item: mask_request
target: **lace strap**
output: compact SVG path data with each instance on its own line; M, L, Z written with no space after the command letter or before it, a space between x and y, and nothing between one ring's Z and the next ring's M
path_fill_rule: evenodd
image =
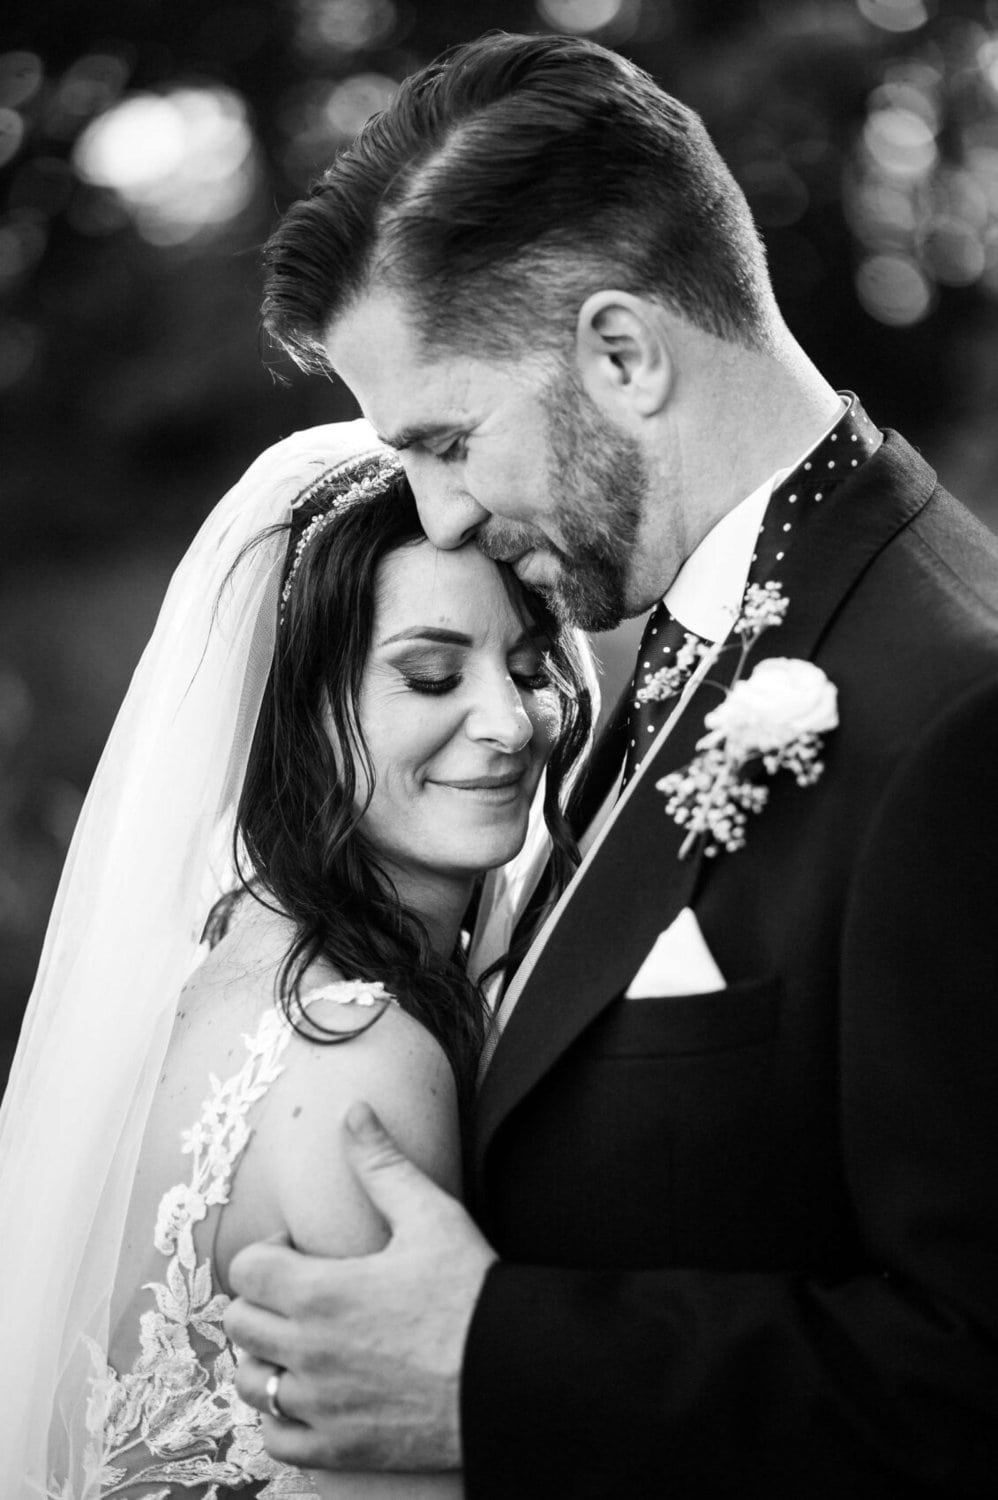
M306 1010L315 1002L321 1000L330 1000L340 1004L369 1008L379 1004L398 1004L397 998L389 992L381 982L358 980L336 980L308 992L299 1002L302 1010Z

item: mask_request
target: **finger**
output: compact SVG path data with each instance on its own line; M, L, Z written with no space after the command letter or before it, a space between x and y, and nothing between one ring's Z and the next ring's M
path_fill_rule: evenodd
M333 1450L329 1441L307 1425L276 1420L265 1413L261 1420L261 1433L267 1452L279 1462L298 1469L315 1469L331 1467ZM281 1402L283 1406L283 1384L282 1380Z
M301 1384L290 1370L262 1361L250 1356L244 1356L238 1361L235 1377L235 1385L240 1398L263 1414L270 1414L270 1402L267 1385L275 1374L279 1375L277 1395L278 1404L285 1421L301 1424L303 1408Z
M385 1451L377 1430L372 1434L369 1422L353 1420L347 1413L340 1414L334 1428L321 1429L305 1423L276 1419L264 1412L261 1421L261 1434L268 1454L282 1463L298 1468L366 1473L369 1483L373 1476L370 1472L384 1467ZM413 1473L396 1477L403 1484L397 1491L392 1479L388 1480L390 1493L423 1493L419 1480ZM280 1406L285 1407L283 1376L279 1390ZM378 1493L389 1493L375 1481Z
M286 1316L293 1315L296 1296L307 1273L306 1258L285 1244L264 1241L251 1244L235 1253L229 1271L229 1283L235 1295L261 1308Z
M346 1156L363 1189L394 1232L407 1223L416 1228L429 1215L438 1221L452 1199L405 1156L367 1102L357 1101L350 1106L344 1118Z
M271 1366L284 1366L293 1361L294 1325L287 1319L239 1299L230 1303L223 1315L223 1324L230 1341L239 1351Z

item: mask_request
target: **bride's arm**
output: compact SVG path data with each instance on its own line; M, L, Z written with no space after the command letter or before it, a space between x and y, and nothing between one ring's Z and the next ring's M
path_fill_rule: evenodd
M460 1146L456 1092L451 1068L437 1042L416 1022L393 1004L367 1032L329 1046L293 1037L285 1053L283 1072L262 1101L220 1225L215 1261L220 1283L227 1288L227 1268L236 1252L251 1241L284 1231L298 1250L320 1256L355 1256L381 1249L389 1237L386 1225L356 1181L343 1152L342 1119L351 1102L364 1098L374 1107L408 1155L447 1192L460 1196ZM460 1474L341 1473L314 1476L318 1491L341 1500L379 1500L405 1496L407 1500L442 1500L463 1494ZM366 1019L363 1010L322 1001L309 1012L317 1021L343 1029L345 1021Z

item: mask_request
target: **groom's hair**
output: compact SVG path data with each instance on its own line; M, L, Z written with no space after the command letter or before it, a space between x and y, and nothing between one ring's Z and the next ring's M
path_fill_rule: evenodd
M752 348L767 345L776 314L761 241L742 193L695 113L662 91L642 69L595 43L559 36L531 37L498 33L454 49L406 79L388 107L370 121L304 198L290 209L267 244L263 327L305 369L328 368L321 342L331 324L369 289L398 292L425 347L502 359L532 351L565 353L574 338L578 309L589 294L608 287L657 300L715 336Z

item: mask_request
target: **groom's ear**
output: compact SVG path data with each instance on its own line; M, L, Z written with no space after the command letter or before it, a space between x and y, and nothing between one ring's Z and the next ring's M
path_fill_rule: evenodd
M605 290L590 295L579 310L576 333L576 356L580 378L590 398L604 411L619 418L655 416L665 406L672 388L674 367L667 329L659 308L644 299L622 291Z

